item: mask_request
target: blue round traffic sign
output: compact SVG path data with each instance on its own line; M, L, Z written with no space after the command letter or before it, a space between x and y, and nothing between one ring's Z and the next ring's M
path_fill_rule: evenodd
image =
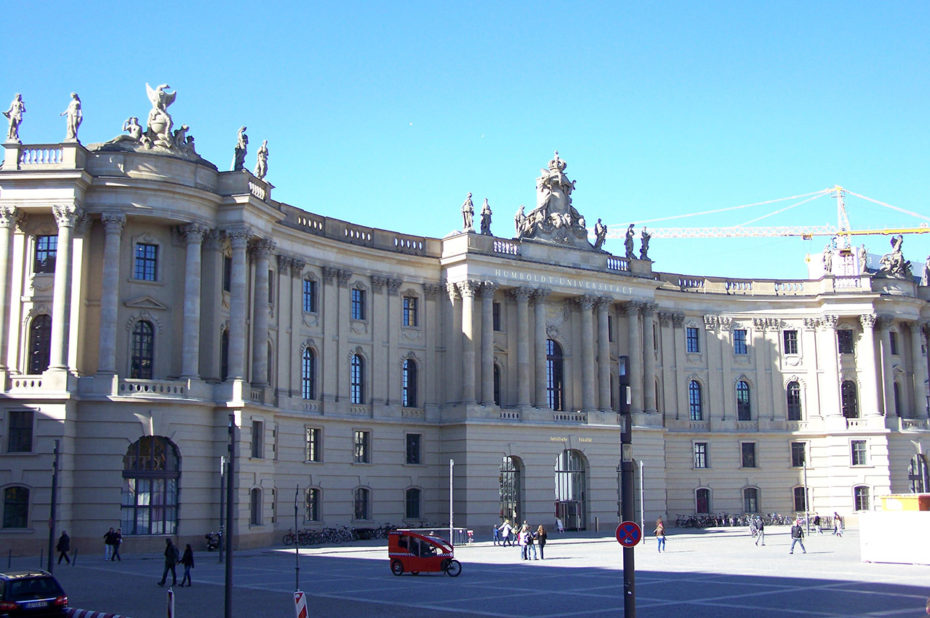
M626 521L618 525L616 532L616 537L619 543L625 547L632 547L639 543L642 537L642 531L640 526L636 522Z

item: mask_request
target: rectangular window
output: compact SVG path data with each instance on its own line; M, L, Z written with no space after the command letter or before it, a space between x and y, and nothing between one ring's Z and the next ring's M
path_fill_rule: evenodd
M304 279L303 282L303 311L306 312L312 313L317 311L317 298L316 281L308 279Z
M9 421L8 428L8 439L7 452L14 453L23 453L32 452L33 448L33 435L34 411L8 411L8 417Z
M706 442L695 442L693 445L693 452L694 468L709 468L708 445Z
M231 280L232 260L231 256L226 255L223 259L223 289L226 293L231 291Z
M695 327L686 327L686 349L688 353L700 353L699 334L699 329Z
M370 463L370 432L366 431L354 431L354 463Z
M306 519L309 521L320 521L320 515L321 493L318 488L311 488L307 490L306 497Z
M414 327L418 326L418 305L416 297L405 297L403 299L403 325L409 327Z
M406 464L421 464L421 459L420 446L421 444L421 434L406 434Z
M870 509L869 488L865 486L858 486L854 488L854 495L855 511L866 511Z
M862 466L867 465L867 444L866 440L851 440L851 460L853 466Z
M498 302L493 302L492 305L492 315L493 329L496 333L501 331L501 304Z
M756 468L756 444L752 442L741 443L741 463L744 468Z
M608 342L613 342L614 339L613 334L613 317L610 315L607 316L608 336Z
M806 444L803 442L791 442L791 463L792 467L803 467L806 460Z
M357 320L364 320L366 315L365 298L365 291L354 287L351 291L351 318Z
M322 429L314 427L305 427L306 436L305 451L305 461L318 463L322 461Z
M897 333L894 331L889 331L890 354L895 355L899 354L898 348Z
M134 280L156 281L157 277L157 268L158 246L153 244L141 243L137 243L135 247Z
M854 345L853 330L843 329L841 330L837 330L837 334L838 352L841 354L854 354Z
M798 345L797 330L786 330L783 332L784 350L784 354L792 354L790 355L798 354Z
M269 269L268 272L268 304L273 306L274 302L274 271Z
M35 237L34 259L33 270L34 273L54 273L57 253L57 235L41 235Z
M794 487L793 494L794 510L797 512L802 512L807 511L807 500L805 488L802 486Z
M251 446L251 457L259 459L263 458L263 444L264 438L263 425L262 421L253 420L252 423Z
M745 355L748 353L747 340L747 331L744 329L735 329L733 332L733 338L734 354L741 355Z

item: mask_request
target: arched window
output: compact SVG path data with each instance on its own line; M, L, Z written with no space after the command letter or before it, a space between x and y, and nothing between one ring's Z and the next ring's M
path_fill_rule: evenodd
M586 464L583 455L579 450L566 450L561 452L557 458L555 468L556 516L562 519L565 528L573 530L584 530L586 526Z
M28 524L29 488L19 486L12 486L4 489L3 512L3 528L26 528Z
M159 436L145 436L129 446L123 459L123 482L121 504L121 527L124 534L143 535L176 534L178 517L178 487L180 476L180 460L176 446L167 438Z
M153 375L154 343L154 328L151 322L145 320L141 320L135 323L132 334L132 345L130 371L130 377L138 379L152 379Z
M226 381L228 377L229 363L229 333L228 329L223 329L221 336L221 340L220 377L221 381Z
M303 350L301 362L301 388L302 398L306 400L311 400L315 398L315 355L313 350L308 347Z
M910 460L908 468L908 477L911 493L923 493L930 490L930 478L928 478L928 466L926 458L923 454L915 454Z
M350 402L353 404L364 404L364 359L358 354L354 354L351 359L350 378Z
M737 419L740 421L746 421L751 420L750 391L750 388L748 384L745 380L739 380L736 385Z
M562 350L559 344L551 339L547 339L546 345L547 355L546 359L547 375L547 402L549 407L553 410L564 410L563 357Z
M29 374L34 375L40 374L48 368L50 361L51 318L46 314L41 314L34 317L30 323L29 336L29 349L28 368Z
M798 486L793 489L793 498L794 510L797 512L806 512L808 509L805 488L804 486Z
M493 370L493 396L495 405L500 406L501 404L501 370L499 365L495 362Z
M703 421L702 398L702 391L700 383L695 380L691 380L688 387L689 393L689 399L690 419L693 421Z
M418 406L418 392L417 388L418 378L418 370L417 363L411 359L406 359L403 361L402 374L402 403L403 407L414 408Z
M366 520L370 519L370 491L366 488L359 487L354 490L354 520Z
M408 488L405 493L405 519L420 519L420 510L421 490L417 488Z
M262 524L262 490L259 488L253 488L250 492L250 525L257 526Z
M701 513L705 514L710 513L711 502L710 501L710 490L707 488L698 488L695 493L696 513Z
M859 418L857 394L857 388L855 382L848 380L842 381L841 392L842 406L843 416L847 418Z
M510 519L511 523L522 521L522 463L518 457L503 456L499 471L499 514L502 519Z
M306 506L305 517L307 521L320 521L320 509L322 502L322 494L320 488L308 488L306 491Z
M743 509L745 513L759 513L759 489L752 487L743 488Z
M790 381L786 388L787 414L787 420L792 421L801 421L801 399L800 386L797 381Z

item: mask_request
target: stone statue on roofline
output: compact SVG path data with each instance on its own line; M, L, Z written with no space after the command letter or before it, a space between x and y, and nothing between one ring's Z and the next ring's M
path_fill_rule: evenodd
M925 262L921 279L920 285L925 286L930 285L930 256L928 256Z
M470 191L461 207L461 210L463 218L463 232L470 233L474 231L473 225L474 209L472 199L472 194Z
M21 143L19 135L19 128L23 119L23 114L27 111L22 99L22 95L18 92L12 101L8 110L1 113L9 120L8 134L5 142L12 143Z
M265 139L257 152L256 161L256 166L253 174L260 179L264 179L267 173L267 162L269 154L267 144L267 139Z
M147 122L148 126L147 133L154 146L169 148L173 145L172 132L173 120L167 109L175 100L177 92L167 92L168 84L162 84L153 89L146 83L147 95L152 105Z
M78 142L78 130L83 120L82 106L81 101L77 93L71 92L71 100L66 110L59 115L66 117L66 142Z
M641 232L641 239L640 260L647 260L651 259L648 256L649 243L651 239L651 234L647 233L647 229L645 225Z
M486 197L481 210L480 233L484 235L491 235L491 222L492 212Z
M879 275L891 278L906 279L911 279L911 265L910 261L904 259L901 247L903 244L903 234L893 235L891 240L892 252L884 255L880 261L880 265Z
M536 181L537 200L536 207L522 219L523 225L517 225L519 238L592 250L592 246L589 242L584 217L573 207L571 194L575 188L575 181L570 180L564 173L567 165L556 150L546 169L542 169Z
M606 239L607 232L607 228L602 222L601 218L598 218L596 223L594 227L595 236L595 240L594 247L597 251L601 249Z
M624 244L625 250L625 257L628 259L635 259L634 244L634 224L629 224L627 231L626 231Z
M234 157L232 167L232 171L240 171L245 169L245 159L247 151L248 137L245 132L248 128L245 126L241 126L237 133L237 143L234 149Z

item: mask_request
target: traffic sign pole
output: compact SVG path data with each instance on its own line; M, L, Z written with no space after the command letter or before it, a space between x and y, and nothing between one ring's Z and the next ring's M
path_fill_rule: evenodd
M631 391L629 383L630 366L628 358L626 363L622 363L620 375L621 394L620 401L621 441L621 509L623 522L633 522L634 518L633 505L633 471L632 438ZM623 545L623 584L624 614L625 618L635 618L636 609L635 604L635 580L634 549L632 545ZM618 527L618 541L621 535Z

